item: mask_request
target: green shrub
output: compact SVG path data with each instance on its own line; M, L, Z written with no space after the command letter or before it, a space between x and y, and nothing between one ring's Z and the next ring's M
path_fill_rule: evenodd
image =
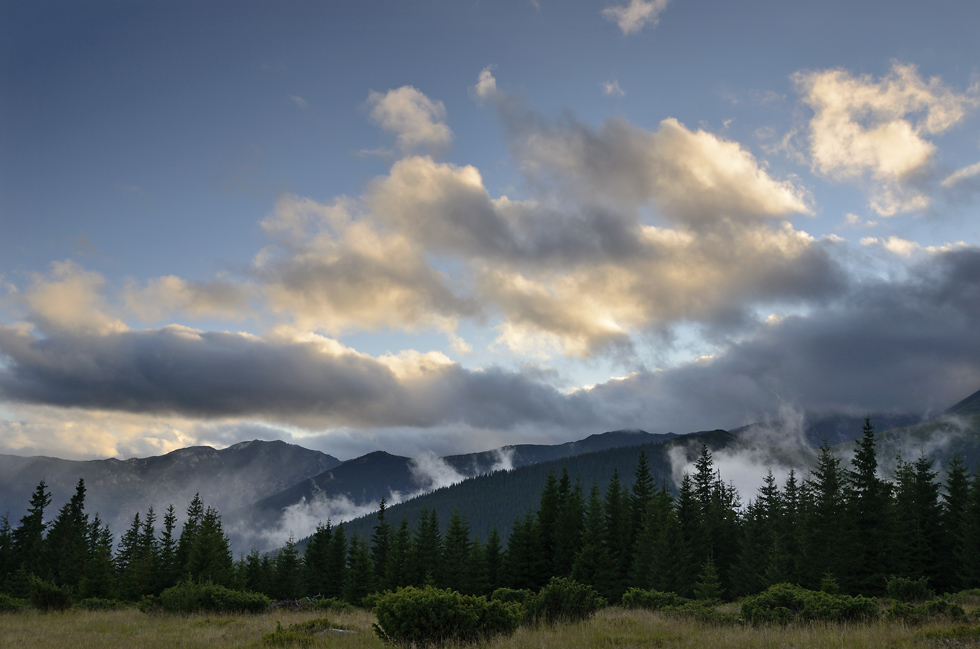
M292 645L311 646L314 642L314 637L332 629L343 629L344 627L334 624L327 618L319 618L305 622L293 624L284 629L278 621L276 631L263 635L264 644L272 646L288 646Z
M118 610L126 607L123 603L117 600L92 597L80 600L75 605L76 607L87 610Z
M657 610L669 606L679 606L691 601L672 592L664 592L653 590L644 590L633 587L628 589L622 598L621 602L624 607L629 608L642 608L652 610Z
M490 599L507 603L516 603L526 608L536 595L532 590L524 589L498 588L491 594Z
M188 580L163 591L158 599L163 611L173 613L188 613L200 611L225 612L249 612L256 613L266 611L271 600L263 594L246 591L233 590L210 582L200 583Z
M543 620L550 625L559 622L570 622L588 619L598 610L606 605L606 601L592 587L567 578L553 577L529 603L528 610L529 616L535 621Z
M834 595L820 591L811 591L792 584L785 583L774 585L758 595L748 597L742 600L741 615L744 620L753 624L776 623L782 624L799 621L837 621L868 620L877 617L877 605L875 600L859 596Z
M905 602L895 602L885 613L887 619L899 619L911 624L918 624L928 620L951 620L955 621L964 619L966 614L963 608L944 599L939 599L917 604L912 604Z
M17 598L4 593L0 593L0 612L16 612L28 606L28 600Z
M729 612L718 610L710 601L702 600L689 600L678 605L661 607L660 611L666 615L691 619L699 622L722 625L728 625L740 623L738 616Z
M46 611L56 610L61 611L70 608L72 599L70 588L65 587L61 587L51 582L45 581L33 575L30 578L30 604L39 610Z
M886 580L886 596L900 602L922 602L935 598L935 593L928 588L928 580L925 576L917 580L913 580L893 575Z
M421 589L413 587L400 588L394 592L387 592L378 597L374 612L379 622L373 626L378 636L387 643L408 646L440 645L450 642L468 643L487 639L495 635L514 633L525 615L519 604L488 600L484 597L466 596L454 591L439 589L429 586Z
M312 600L309 607L314 610L347 611L355 609L350 603L338 598L321 598ZM363 604L365 608L373 608L375 598L370 595L364 598Z
M162 607L160 597L153 595L148 595L141 598L137 603L137 609L143 613L151 613L162 612Z

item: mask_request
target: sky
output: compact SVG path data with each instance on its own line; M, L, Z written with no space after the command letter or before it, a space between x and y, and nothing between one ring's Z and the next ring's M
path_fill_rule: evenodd
M784 414L937 413L980 388L980 4L969 0L790 3L784 1L600 0L286 2L113 0L0 2L0 453L81 459L156 455L190 445L225 446L248 439L282 439L346 459L379 449L405 455L464 453L517 443L558 443L621 427L678 433L739 426Z

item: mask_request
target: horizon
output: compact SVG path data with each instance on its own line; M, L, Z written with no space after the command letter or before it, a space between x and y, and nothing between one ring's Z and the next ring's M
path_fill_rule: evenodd
M349 460L377 450L403 456L463 454L523 443L560 444L603 431L729 430L780 416L939 413L980 388L980 219L980 44L970 25L980 24L980 4L962 3L938 13L913 1L792 6L770 0L703 11L686 0L613 0L555 5L536 0L463 7L443 0L403 5L126 3L97 2L6 5L0 13L0 320L0 453L83 459L149 457L192 446L223 448L248 440L280 440Z

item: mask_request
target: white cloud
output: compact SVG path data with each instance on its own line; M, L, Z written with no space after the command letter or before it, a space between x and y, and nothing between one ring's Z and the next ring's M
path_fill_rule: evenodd
M960 169L946 177L941 183L944 188L950 188L961 183L966 180L975 178L980 176L980 162L978 162Z
M309 109L310 105L303 97L296 95L289 95L290 100L301 110L305 110Z
M612 95L621 97L625 95L625 93L620 86L618 80L613 80L611 81L600 83L604 95Z
M370 117L384 129L396 135L398 144L401 150L406 153L423 148L433 152L446 150L453 138L452 132L444 122L446 115L444 104L440 101L434 101L412 86L404 86L384 93L371 92L367 101L372 106Z
M481 102L493 99L497 94L496 80L492 73L493 65L487 65L480 73L477 84L471 89L477 100Z
M929 138L945 132L963 120L968 109L976 103L974 98L951 91L937 78L921 79L915 66L895 63L887 75L877 80L869 75L854 76L842 69L797 73L792 77L804 100L814 111L809 130L809 153L814 170L841 181L869 180L870 186L870 208L883 217L923 209L929 206L929 198L915 184L916 178L927 170L933 159L936 148Z
M656 25L659 21L659 17L668 4L668 0L630 0L629 5L619 5L607 7L602 10L602 15L608 20L617 23L622 33L627 35L638 31L648 24Z

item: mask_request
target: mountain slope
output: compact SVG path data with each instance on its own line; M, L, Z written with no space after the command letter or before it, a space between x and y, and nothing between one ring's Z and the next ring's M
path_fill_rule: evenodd
M112 459L85 461L75 461L44 457L25 457L0 455L0 516L7 512L12 523L25 514L31 494L41 479L45 480L52 495L52 503L48 511L50 518L71 496L80 477L87 486L86 511L100 514L116 534L122 533L136 512L144 512L152 504L159 515L171 503L181 516L195 493L199 492L206 503L226 512L282 490L300 481L340 464L339 460L329 455L279 441L250 441L219 450L207 446L183 448L161 456L123 460Z

